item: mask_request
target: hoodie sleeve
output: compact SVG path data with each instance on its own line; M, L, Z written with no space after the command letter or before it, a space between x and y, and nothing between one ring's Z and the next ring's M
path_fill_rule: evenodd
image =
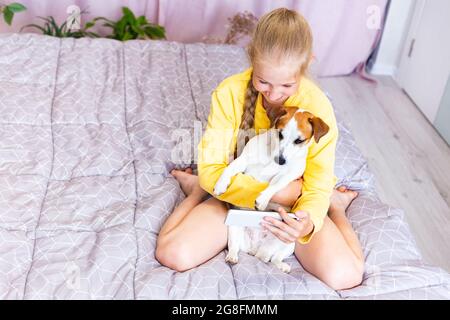
M311 110L316 110L321 110L320 117L326 122L330 129L328 133L320 139L319 143L314 142L310 147L307 158L305 171L303 175L303 181L302 194L292 208L292 212L300 210L308 212L314 225L313 231L308 235L297 240L302 244L309 243L313 235L321 230L325 216L326 216L329 208L331 195L336 183L336 179L334 173L335 153L338 136L338 129L333 109L331 104L324 94L317 94L311 98Z
M219 196L213 195L213 190L216 183L224 170L228 165L235 149L238 130L236 127L235 114L237 100L228 88L221 88L215 90L212 95L210 111L205 132L198 146L198 171L200 186L206 191L218 199L232 204L238 206L254 209L256 199L263 190L268 186L268 182L260 182L251 176L240 173L231 178L231 182L226 192Z

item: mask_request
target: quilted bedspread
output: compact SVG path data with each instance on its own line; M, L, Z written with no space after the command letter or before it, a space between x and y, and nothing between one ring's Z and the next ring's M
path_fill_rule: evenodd
M382 203L376 195L373 177L350 132L337 114L340 136L337 149L336 172L340 183L361 191L348 210L348 216L362 243L366 260L364 282L352 290L335 291L305 271L293 256L286 260L293 268L289 275L273 267L241 252L239 265L231 266L224 262L225 251L197 268L181 273L160 265L154 255L156 239L162 224L184 196L177 182L169 173L172 168L195 164L197 144L208 118L211 91L227 76L243 71L248 65L243 48L222 45L188 44L164 41L118 41L106 39L63 39L33 34L0 34L0 299L406 299L450 299L450 276L444 270L423 263L401 210Z

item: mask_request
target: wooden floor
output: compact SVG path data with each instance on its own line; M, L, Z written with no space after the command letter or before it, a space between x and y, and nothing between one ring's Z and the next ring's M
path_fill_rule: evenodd
M368 161L371 171L375 174L377 190L382 201L393 206L403 208L410 227L425 261L443 268L450 272L450 148L443 139L391 77L377 77L378 85L373 84L353 75L348 77L321 78L317 80L322 88L332 96L334 104L352 131L358 145Z

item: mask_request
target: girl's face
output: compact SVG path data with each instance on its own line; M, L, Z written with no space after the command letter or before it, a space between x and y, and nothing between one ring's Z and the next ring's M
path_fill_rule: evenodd
M296 75L295 71L293 72L292 68L287 65L281 66L277 66L270 63L255 65L253 69L253 84L256 90L262 94L269 103L277 105L283 104L289 97L297 92L300 80Z

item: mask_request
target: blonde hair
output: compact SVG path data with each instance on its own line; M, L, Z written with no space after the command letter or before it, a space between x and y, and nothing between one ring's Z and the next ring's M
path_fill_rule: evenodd
M305 75L312 57L312 33L309 24L302 15L295 11L284 8L278 8L266 14L260 18L255 29L250 43L247 48L247 55L252 66L265 63L269 60L278 63L278 65L288 62L292 63L292 68L297 70L296 76L301 77ZM254 88L252 80L253 76L252 73L247 88L244 103L244 109L238 134L237 147L241 144L245 137L244 147L248 140L247 131L254 128L254 121L256 102L258 91Z

